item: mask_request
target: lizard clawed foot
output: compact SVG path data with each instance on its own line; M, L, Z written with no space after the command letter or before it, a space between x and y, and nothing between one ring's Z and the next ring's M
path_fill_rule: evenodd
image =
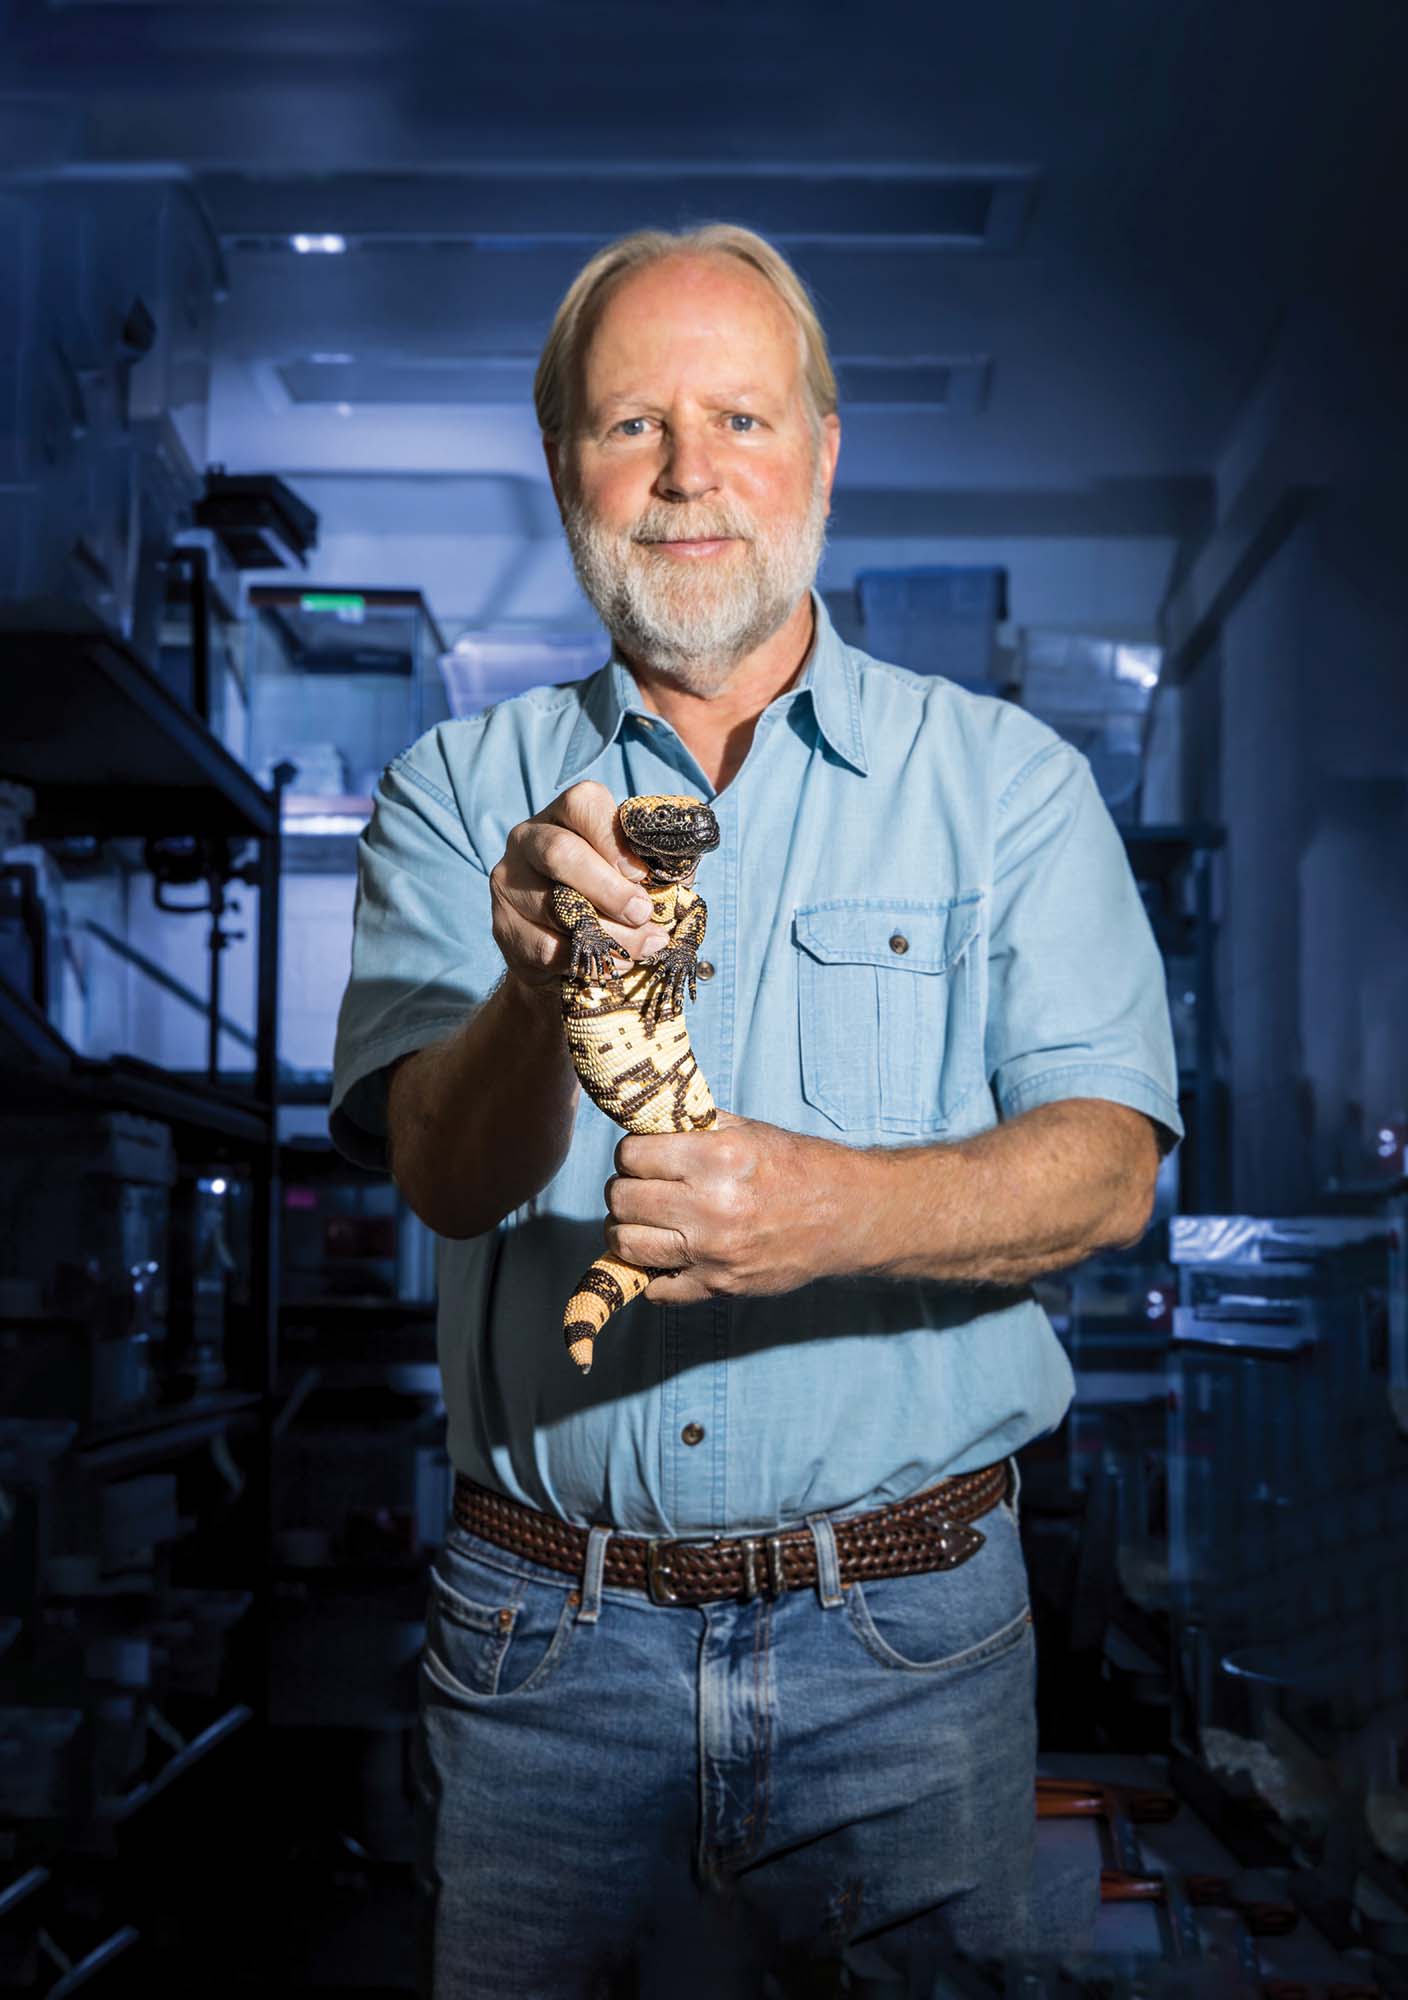
M684 990L687 984L691 1003L697 1000L696 977L696 954L691 946L672 943L640 962L653 973L655 982L641 1009L646 1031L652 1033L661 1016L672 1018L683 1009Z
M632 956L627 948L609 936L595 917L583 917L574 925L571 935L571 957L567 976L579 982L604 982L619 976L611 961L611 955L615 954L629 962Z

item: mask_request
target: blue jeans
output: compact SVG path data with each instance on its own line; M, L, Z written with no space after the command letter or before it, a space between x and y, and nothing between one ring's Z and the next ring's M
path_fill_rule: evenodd
M581 1580L515 1556L451 1523L432 1569L415 1749L419 1992L424 2000L605 2000L843 1993L926 1997L955 1954L988 1959L1028 1947L1035 1776L1034 1643L1014 1502L1003 1501L979 1521L985 1545L958 1569L841 1585L830 1518L809 1517L820 1567L817 1587L754 1600L672 1607L600 1581L609 1529L594 1528Z

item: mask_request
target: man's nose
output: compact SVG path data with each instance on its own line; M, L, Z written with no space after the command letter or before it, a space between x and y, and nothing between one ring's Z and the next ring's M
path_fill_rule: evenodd
M667 450L654 486L658 497L673 500L698 500L717 489L717 479L706 440L691 431L673 431L668 434Z

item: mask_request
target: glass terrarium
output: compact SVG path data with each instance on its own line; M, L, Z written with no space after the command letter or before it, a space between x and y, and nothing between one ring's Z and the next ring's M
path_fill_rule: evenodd
M286 793L286 815L368 816L371 794L387 762L450 713L438 665L445 643L421 592L411 589L336 589L281 586L252 586L249 592L249 765L266 786L280 761L297 767Z

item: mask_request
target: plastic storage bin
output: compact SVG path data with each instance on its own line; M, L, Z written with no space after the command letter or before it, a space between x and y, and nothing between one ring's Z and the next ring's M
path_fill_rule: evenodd
M9 1281L27 1281L37 1289L37 1313L63 1318L86 1331L70 1357L79 1368L73 1382L73 1408L81 1407L86 1420L100 1422L150 1406L156 1393L151 1348L166 1332L169 1211L176 1158L169 1128L152 1120L114 1111L101 1114L52 1113L6 1118L6 1152L0 1159L0 1258ZM7 1355L13 1388L16 1366L30 1376L36 1359L33 1349Z
M475 715L498 702L536 686L556 686L590 676L610 657L610 641L603 635L463 633L438 663L452 714L457 718Z
M247 662L250 766L266 782L276 763L287 758L301 767L290 788L289 798L360 799L368 798L387 762L449 713L436 664L445 645L427 605L416 591L255 586L250 589Z
M930 566L924 567L862 570L855 576L855 590L863 621L865 650L873 656L923 674L942 676L981 692L994 693L995 627L1005 614L1006 572L999 568Z
M8 304L0 334L0 619L43 623L45 601L78 601L140 650L154 644L161 562L200 491L204 465L214 313L226 285L217 240L188 174L161 169L105 173L64 168L10 178L0 189L0 288Z

